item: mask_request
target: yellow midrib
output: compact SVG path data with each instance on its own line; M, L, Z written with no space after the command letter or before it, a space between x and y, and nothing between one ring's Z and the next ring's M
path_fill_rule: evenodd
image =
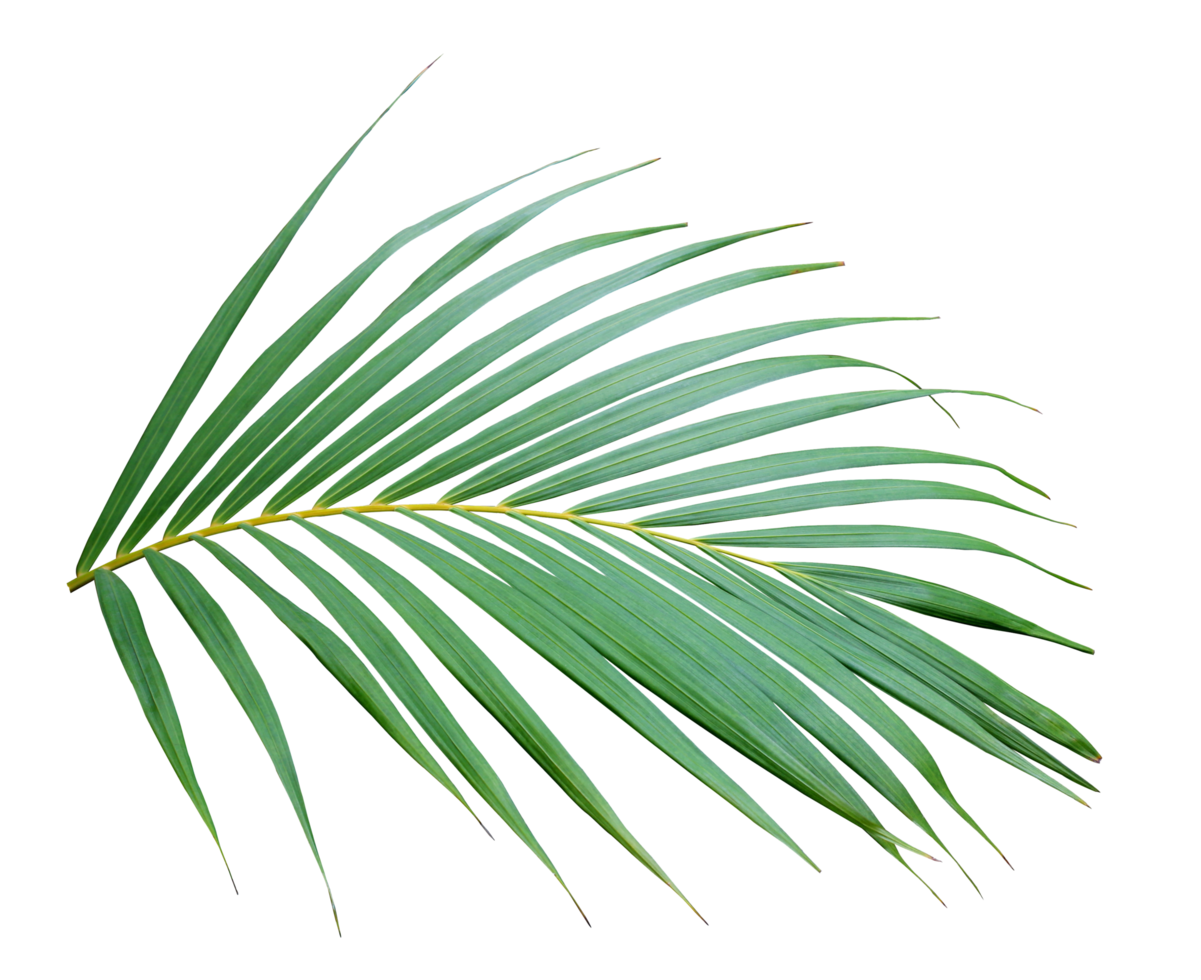
M136 551L118 557L69 581L66 587L73 592L91 582L98 568L113 570L143 558L148 550L160 551L186 543L194 536L206 537L235 530L244 524L255 526L285 521L293 517L304 519L341 515L346 512L367 513L392 512L400 510L419 511L450 511L455 509L479 513L517 514L534 518L576 521L651 535L675 542L728 555L746 561L772 568L777 568L775 563L709 545L695 539L677 536L632 524L610 521L564 512L553 512L498 505L477 505L438 503L419 504L374 504L329 508L318 508L267 515L221 524L211 525L205 528L166 538Z

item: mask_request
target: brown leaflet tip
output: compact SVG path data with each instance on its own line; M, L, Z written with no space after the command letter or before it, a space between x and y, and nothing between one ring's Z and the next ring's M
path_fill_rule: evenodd
M1100 763L1102 760L1102 756L1099 754L1090 758L1089 761L1096 763Z
M1079 798L1079 802L1087 808L1091 809L1091 806L1084 800Z

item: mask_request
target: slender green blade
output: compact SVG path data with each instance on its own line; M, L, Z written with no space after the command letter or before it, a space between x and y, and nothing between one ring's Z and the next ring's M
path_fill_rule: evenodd
M245 523L242 527L262 544L318 598L443 753L489 805L557 878L557 871L513 801L501 780L395 636L352 590L304 553ZM371 575L379 560L317 526L307 522L302 525L363 576Z
M146 718L164 754L216 843L228 874L229 870L207 803L195 774L170 689L151 645L134 595L124 581L114 572L101 567L95 575L96 591L104 618L119 657L133 687Z
M416 762L432 776L475 816L471 808L437 761L420 740L388 697L381 685L348 646L329 628L273 588L241 561L217 543L197 535L191 538L211 553L261 600L271 611L314 655L318 660L396 743Z
M1007 726L969 691L905 647L863 627L828 605L816 602L799 589L780 582L760 571L719 553L710 553L715 561L758 588L792 620L810 624L813 634L825 638L827 651L866 680L981 749L1083 804L1079 796L1032 764L1004 733ZM1043 750L1042 755L1056 761Z
M367 550L307 520L304 528L338 557L386 603L457 682L488 712L573 803L664 885L702 921L706 921L657 859L633 833L574 755L492 659L450 615L403 574Z
M663 422L760 385L818 370L852 367L882 367L874 363L831 355L807 355L761 359L732 365L678 381L632 397L517 451L472 479L470 492L453 493L456 498L476 495L502 488Z
M692 641L707 645L705 663L712 669L719 663L724 675L735 676L767 695L767 699L812 738L817 730L837 741L843 750L853 755L861 745L849 746L846 727L839 727L836 734L831 727L831 714L807 685L780 664L764 657L764 647L717 617L690 596L674 588L664 588L638 564L621 560L600 546L547 521L517 516L513 519L580 560L604 575L602 591L610 596L621 596L621 603L628 610L639 593L650 593L676 614L668 619L677 631L683 621L696 628ZM881 843L890 842L925 857L931 856L888 831L861 794L814 745L813 758L818 760L828 786L837 789L845 809L833 811ZM787 710L777 702L777 697L789 705ZM495 523L475 516L472 521ZM538 552L539 558L549 554L544 550Z
M664 595L596 572L589 567L508 528L488 524L488 528L556 574L552 588L543 587L540 595L558 599L557 614L601 653L649 689L759 765L799 791L861 827L895 857L896 844L925 855L886 830L843 776L784 718L767 697L734 666L713 638L664 602ZM553 529L519 517L547 534ZM489 570L501 575L501 567L489 564Z
M613 401L596 412L581 416L574 399L561 393L545 396L542 416L529 421L545 434L462 479L439 497L444 502L461 503L517 483L651 429L760 388L823 371L848 370L869 370L901 375L884 364L840 354L778 354L773 357L746 359L681 378L680 360L691 360L685 352L675 353L666 348L646 365L632 365L621 372L623 385L613 384ZM561 427L547 428L565 416L575 416Z
M394 395L324 449L298 472L272 500L267 509L268 514L277 512L330 477L454 387L457 372L438 372L432 383L428 374ZM600 234L560 244L515 263L468 289L428 318L431 323L441 320L457 323L489 301L523 280L560 262L594 249L687 226L682 223ZM436 331L440 335L447 329L439 321Z
M774 633L753 610L673 561L600 526L580 525L573 529L581 531L708 611L719 621L741 633L761 649L756 657L750 644L731 646L752 669L755 684L822 747L869 786L948 855L978 893L978 887L926 817L910 791L878 751L844 717L770 651L781 645L791 651L793 644L784 633ZM567 535L560 531L555 536L561 546L574 547ZM797 650L791 656L802 656Z
M249 471L222 504L216 521L223 521L264 490L430 346L495 295L514 283L505 279L510 267L444 304L364 364L297 422ZM656 162L651 160L568 187L530 204L472 233L442 256L368 326L367 331L377 331L382 323L392 324L402 315L543 212L573 195Z
M474 578L489 609L498 621L695 777L812 865L810 859L768 814L622 674L577 633L563 618L575 616L572 607L563 603L563 583L531 563L485 541L436 522L423 521L513 588L495 588L487 578L465 572L467 582ZM466 512L457 512L499 536L510 531Z
M805 631L792 628L772 609L764 597L742 581L727 575L728 592L709 580L715 570L705 558L662 539L642 536L693 574L599 528L579 522L582 527L671 584L791 666L849 708L889 742L906 761L910 763L948 805L995 848L990 838L955 798L933 756L909 726L856 675L806 636ZM873 778L887 780L891 774L886 768ZM898 806L911 819L917 819Z
M470 386L378 448L321 494L321 503L340 502L361 489L376 484L513 399L582 358L669 313L641 303L582 325L526 354ZM468 380L504 354L509 353L587 307L686 262L746 241L805 226L807 222L797 221L706 239L669 249L572 288L533 307L465 347L462 380ZM306 463L269 501L263 512L273 513L293 503L321 482L316 473L325 452L336 453L340 437ZM458 372L454 354L443 363ZM820 328L833 329L844 323Z
M302 355L372 277L410 245L520 181L591 153L591 149L564 156L466 197L398 230L346 274L261 351L186 442L127 527L117 551L132 550L162 518L222 446ZM176 534L185 529L324 393L388 333L407 311L404 306L392 305L289 388L255 419L219 457L168 522L166 534Z
M153 549L147 549L146 558L153 573L225 679L265 747L293 807L325 883L336 925L338 916L312 830L291 753L277 712L261 677L223 610L186 567Z
M1095 762L1100 760L1100 755L1090 741L1058 713L1015 688L981 665L932 635L893 613L812 575L798 573L792 576L793 581L854 622L910 652L932 668L938 670L980 700L1038 733ZM1013 746L1024 753L1089 788L1095 788L1073 772L1029 753L1025 748Z
M1095 652L1093 648L1061 636L992 603L944 585L876 568L822 563L786 563L787 567L808 576L815 577L840 589L934 617L978 627L1022 634L1050 641L1090 654Z
M923 463L971 465L991 468L1018 484L1045 497L1045 493L997 465L973 458L924 450L883 447L844 447L781 453L709 466L619 489L592 498L569 508L570 512L581 515L649 506L678 499L701 496L743 487L834 470L873 466Z
M504 504L518 506L582 489L773 432L848 413L921 397L950 393L971 394L1013 402L1004 396L986 392L952 389L919 389L910 391L898 390L861 391L796 400L730 414L680 427L616 449L551 475L509 497Z
M295 236L329 185L361 143L400 97L396 97L333 167L245 274L215 315L179 370L147 426L111 493L88 539L77 563L77 575L90 569L138 494L236 328ZM401 97L420 78L423 71L401 92Z
M885 525L817 525L744 530L704 535L696 539L714 546L733 547L810 548L933 548L982 551L1015 559L1067 583L1083 588L1088 588L1049 570L992 542L961 533L934 529Z
M934 481L894 479L832 481L784 487L675 508L632 521L642 527L697 525L799 512L816 509L891 501L929 499L971 501L989 503L1056 523L1063 523L1040 515L990 494L964 486Z
M636 364L623 363L558 389L442 450L392 482L375 497L377 502L393 502L461 476L542 435L612 403L617 391L628 388L627 371L665 371L668 378L677 376L642 359ZM497 393L489 399L491 410L592 352L681 310L732 292L794 276L839 267L837 262L792 262L738 269L642 301L601 318L521 358L482 382L494 386ZM697 364L704 364L706 344L696 348L674 349L686 362L690 353L698 353ZM458 435L461 430L439 429L440 442ZM361 465L370 464L374 455L395 452L388 442ZM746 342L745 335L733 342ZM718 349L734 346L718 344ZM585 337L578 334L587 327Z

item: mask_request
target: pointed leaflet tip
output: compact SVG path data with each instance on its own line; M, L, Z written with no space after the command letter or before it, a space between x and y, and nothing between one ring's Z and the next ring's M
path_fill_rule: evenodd
M566 891L575 909L580 915L580 919L584 920L584 925L588 927L588 932L592 932L592 920L588 919L588 915L580 903L575 901L575 897L563 882L557 883L563 886L563 891Z
M1102 760L1102 756L1099 754L1094 757L1090 757L1089 761L1099 764Z

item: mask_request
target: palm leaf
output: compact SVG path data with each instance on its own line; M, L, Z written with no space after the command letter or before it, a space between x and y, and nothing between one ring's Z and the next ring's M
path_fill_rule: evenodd
M523 394L642 327L711 297L800 273L837 268L841 261L780 264L729 272L647 299L528 348L550 327L629 285L736 243L796 227L795 222L680 245L574 287L465 343L414 377L416 359L512 287L576 256L686 227L675 224L587 234L522 257L445 298L439 292L547 209L646 163L588 178L521 206L465 237L426 267L388 306L301 378L293 375L300 353L325 340L342 308L391 255L523 177L506 181L405 227L314 300L308 310L255 357L140 502L112 560L94 565L137 499L239 321L356 142L234 289L181 368L101 512L68 588L95 584L111 638L155 737L214 840L217 832L191 763L174 703L132 592L116 570L143 559L224 677L268 752L320 869L320 858L280 716L227 612L169 549L197 543L265 605L408 756L474 814L448 772L453 770L562 884L563 880L490 763L405 647L361 596L366 584L572 801L636 860L683 898L683 894L505 672L421 586L434 575L747 818L811 865L809 853L693 738L692 725L728 744L739 757L858 828L896 861L944 842L905 781L912 769L962 821L993 843L953 792L930 748L880 694L894 698L971 745L1072 798L1091 785L1032 735L1098 761L1096 747L1064 717L900 613L1042 639L1088 653L1091 648L960 589L886 569L759 557L747 549L917 548L985 551L1045 569L999 545L963 532L864 523L707 531L710 525L829 507L920 499L978 501L1040 518L1033 510L974 487L925 479L868 477L782 485L813 474L878 466L940 464L992 470L1026 491L1045 493L996 463L962 455L882 446L812 447L722 462L698 457L782 430L807 439L813 422L937 395L962 394L1019 402L990 392L919 386L897 370L857 358L801 352L720 364L768 343L795 344L814 331L922 317L848 317L795 320L686 340L590 373L519 408ZM211 538L240 529L264 547L310 594L341 635ZM809 373L842 366L892 371L909 387L806 395ZM785 378L797 393L787 401L714 415L718 401ZM321 560L277 536L274 525L296 523L323 547ZM882 800L924 838L904 840L875 811ZM593 495L564 511L528 506L592 488ZM905 766L896 769L864 738L860 724L882 738ZM222 496L210 526L184 530ZM138 549L173 506L160 540ZM340 514L356 521L337 534L326 519ZM429 299L438 305L413 324L405 319ZM314 507L288 510L307 495L320 492ZM701 526L702 538L666 530ZM352 581L323 561L332 554Z

